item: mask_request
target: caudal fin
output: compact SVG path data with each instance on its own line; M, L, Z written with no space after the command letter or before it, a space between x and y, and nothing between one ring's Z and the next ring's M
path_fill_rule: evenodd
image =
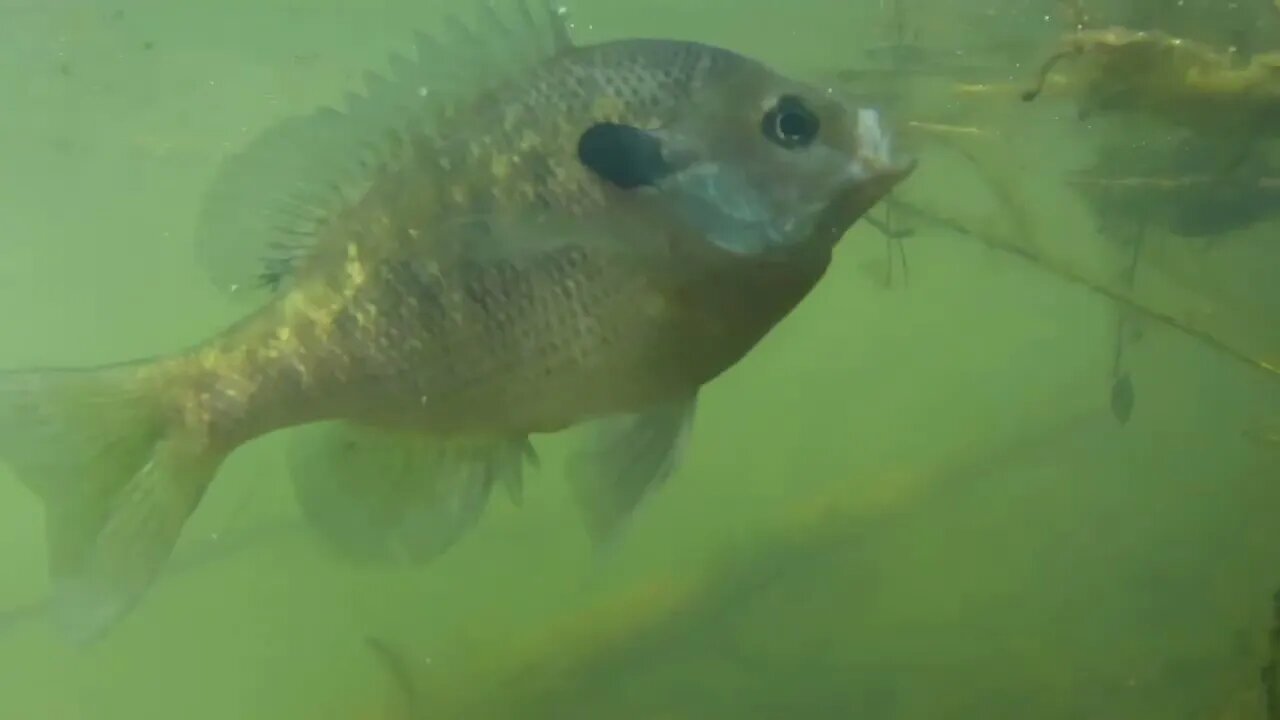
M222 457L208 454L199 439L176 425L146 365L122 365L82 370L44 370L0 373L0 462L8 464L20 480L44 501L53 613L59 625L74 641L94 641L132 609L167 560L186 520L200 500Z

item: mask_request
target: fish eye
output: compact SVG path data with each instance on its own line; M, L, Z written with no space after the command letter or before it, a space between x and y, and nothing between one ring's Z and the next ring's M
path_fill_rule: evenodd
M784 148L793 149L809 146L816 138L820 128L819 117L799 98L792 95L785 95L780 97L772 108L766 112L762 120L761 129L767 139Z

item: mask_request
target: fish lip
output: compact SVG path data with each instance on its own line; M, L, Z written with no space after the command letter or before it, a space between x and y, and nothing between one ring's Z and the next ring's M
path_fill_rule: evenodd
M856 182L876 181L883 182L888 180L892 187L912 173L918 164L916 157L898 155L893 147L892 136L885 128L878 110L871 108L858 108L856 112L856 133L857 147L851 167L851 174Z
M915 157L896 156L889 136L881 123L879 110L869 109L857 109L857 132L852 157L847 160L847 168L833 203L829 205L820 224L825 233L824 237L833 245L864 215L887 196L916 169L918 163Z
M859 156L864 159L880 163L890 163L892 158L892 143L888 132L884 130L878 110L868 108L861 108L856 111L856 128L859 147Z

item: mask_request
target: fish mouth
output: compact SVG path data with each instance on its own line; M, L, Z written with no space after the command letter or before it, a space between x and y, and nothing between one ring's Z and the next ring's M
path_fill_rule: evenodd
M856 127L857 149L851 168L854 180L864 182L888 178L895 185L906 177L915 169L917 162L913 157L899 156L894 150L891 135L885 127L880 112L870 108L861 108L856 111Z
M846 180L839 194L839 199L830 209L828 217L835 241L915 170L918 161L913 157L899 155L894 149L892 139L878 110L867 108L856 109L856 143L853 157L848 164Z

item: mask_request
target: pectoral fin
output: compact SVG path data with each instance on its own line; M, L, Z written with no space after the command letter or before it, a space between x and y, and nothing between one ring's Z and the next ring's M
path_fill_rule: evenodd
M610 540L648 493L672 475L678 467L691 432L697 398L691 398L658 406L638 414L617 416L595 421L590 428L591 436L586 445L569 459L568 479L585 520L590 537L598 545Z

